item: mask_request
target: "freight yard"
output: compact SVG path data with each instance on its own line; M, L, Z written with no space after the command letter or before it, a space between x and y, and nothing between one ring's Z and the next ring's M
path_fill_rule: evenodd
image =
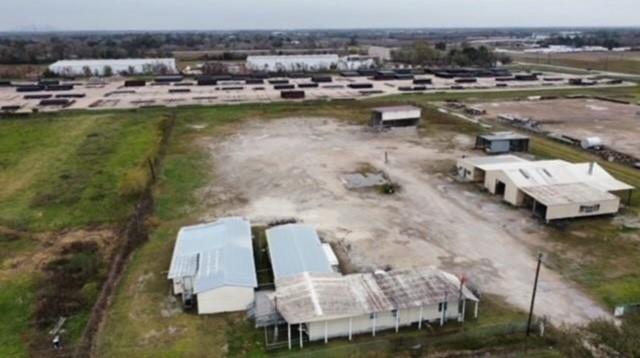
M203 76L199 79L184 78L180 76L168 76L158 77L154 80L124 80L110 79L45 82L41 83L21 82L6 82L0 89L0 113L22 114L37 111L45 112L76 109L125 109L151 107L175 107L195 105L216 105L246 103L264 103L289 100L289 98L311 100L352 99L406 93L440 93L466 91L510 91L552 88L557 89L584 87L586 82L591 87L621 87L633 85L625 82L605 79L584 82L575 80L587 80L589 76L552 74L481 77L458 77L454 74L426 74L396 73L392 71L365 71L372 72L368 77L355 72L348 72L340 76L323 76L297 75L293 77L250 78L216 77Z

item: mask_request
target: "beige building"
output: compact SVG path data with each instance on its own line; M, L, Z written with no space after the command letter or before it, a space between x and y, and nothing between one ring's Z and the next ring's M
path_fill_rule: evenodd
M475 303L473 309L476 317L478 312L478 298L469 290L455 276L433 268L416 269L345 275L335 274L316 274L304 273L294 276L277 280L274 300L276 309L287 325L287 335L290 349L292 344L292 337L299 336L297 340L302 347L305 335L310 341L324 340L326 343L330 338L347 337L350 341L355 334L370 334L375 336L377 332L416 324L419 330L425 324L443 325L449 319L464 321L467 300Z
M457 171L460 178L466 181L481 182L490 193L502 196L503 200L515 206L525 206L530 208L534 213L547 221L597 215L614 214L620 209L621 196L630 200L633 187L614 178L597 163L571 163L561 160L530 161L511 155L462 158L457 162Z

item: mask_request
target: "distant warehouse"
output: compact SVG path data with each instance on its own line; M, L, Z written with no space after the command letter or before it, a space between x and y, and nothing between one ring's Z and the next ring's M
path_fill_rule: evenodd
M370 68L376 65L373 58L365 56L350 56L340 57L336 54L321 54L319 55L283 55L261 56L248 56L246 62L246 66L249 70L264 72L312 72L334 70L355 70L363 68Z
M178 74L176 63L174 58L153 58L151 59L96 59L74 60L64 60L58 61L49 66L49 70L54 73L61 76L103 76L112 74L131 75L140 75L144 74L159 75Z

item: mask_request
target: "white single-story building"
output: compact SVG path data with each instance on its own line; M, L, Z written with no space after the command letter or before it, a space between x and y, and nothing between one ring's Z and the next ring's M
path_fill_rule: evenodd
M317 274L304 273L289 277L278 279L274 302L277 310L287 324L287 333L290 350L293 338L299 337L298 342L302 348L304 335L311 341L323 340L327 342L330 338L347 337L350 341L355 334L370 334L375 336L378 331L393 329L398 331L400 327L416 324L420 330L424 324L442 325L449 319L464 321L467 300L475 303L474 311L477 318L478 298L453 275L433 268L422 268L384 272L343 275L333 273Z
M257 286L257 282L250 222L242 218L232 217L220 219L214 222L195 226L184 227L179 231L174 250L168 277L172 282L173 291L176 295L180 294L186 306L191 306L196 302L198 314L207 314L238 311L246 310L254 301L254 290Z
M179 72L174 58L150 58L148 59L96 59L64 60L58 61L49 66L49 70L57 75L69 77L74 76L104 76L106 71L109 69L113 75L123 74L130 75L139 75L146 74L161 75L176 74Z
M413 106L392 106L388 107L380 107L372 109L371 122L371 126L378 128L400 127L415 126L419 124L422 114L421 108Z
M597 163L571 163L561 160L530 161L511 155L489 157L470 157L458 159L457 171L460 178L466 181L481 182L490 193L502 196L503 200L513 205L530 207L534 213L547 221L598 215L613 214L618 212L620 205L620 196L626 195L630 199L633 187L616 179Z

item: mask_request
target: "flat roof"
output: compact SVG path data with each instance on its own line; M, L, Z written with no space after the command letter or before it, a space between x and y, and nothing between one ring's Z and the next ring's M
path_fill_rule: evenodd
M60 60L50 65L55 67L80 66L84 65L91 66L126 65L140 65L158 63L163 63L169 65L175 65L175 58L128 58L126 59L88 59L66 60Z
M294 276L305 272L310 273L333 273L332 268L315 229L311 226L302 224L288 224L269 228L266 232L270 258L275 279L284 278Z
M614 200L619 199L615 195L598 190L584 183L571 183L565 184L544 185L522 188L523 191L532 197L537 201L547 206L590 203Z
M490 134L480 135L478 137L491 141L498 140L522 140L529 139L529 136L523 135L518 133L507 131L503 132L495 132Z
M373 108L372 111L382 113L397 112L412 111L417 110L421 111L421 108L419 107L407 105L405 106L397 106L379 107Z
M489 156L467 157L459 159L468 164L479 167L486 165L500 164L513 163L519 163L526 162L526 160L522 158L518 157L514 155L499 155L495 156Z

